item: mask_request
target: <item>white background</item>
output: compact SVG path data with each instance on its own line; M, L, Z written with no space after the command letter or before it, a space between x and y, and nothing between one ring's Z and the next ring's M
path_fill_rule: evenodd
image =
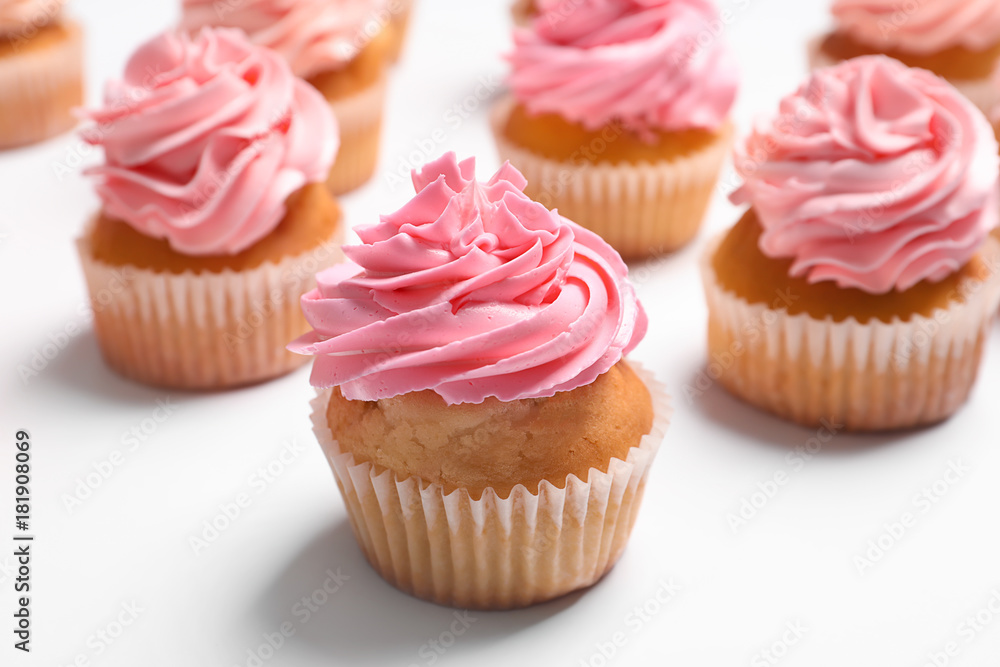
M0 566L8 566L13 518L11 477L16 429L30 429L34 450L34 651L28 659L11 648L12 581L0 567L0 665L63 666L83 656L83 664L130 667L247 665L251 652L287 620L296 632L266 664L294 667L353 665L450 665L770 665L761 652L776 643L782 666L919 667L953 641L959 653L948 664L974 667L1000 664L1000 615L984 611L979 632L962 625L1000 591L1000 451L996 417L1000 403L1000 333L993 334L979 384L969 404L951 422L918 432L868 437L840 436L796 472L785 457L816 434L744 407L716 386L691 401L683 391L705 364L705 311L695 264L708 230L691 248L633 271L651 320L650 333L634 356L653 368L674 395L678 411L656 463L629 550L611 574L592 590L535 608L509 613L474 613L472 626L441 656L424 644L448 637L453 611L408 597L387 585L367 566L353 540L336 486L308 426L308 370L260 386L220 394L169 394L120 379L103 365L82 309L86 296L72 241L99 203L77 167L61 180L54 169L81 148L70 134L34 148L0 154L0 279L3 315L0 462ZM486 121L487 105L471 101L503 76L509 25L504 0L421 0L402 64L393 71L381 174L366 188L343 199L350 224L368 223L407 200L410 186L393 186L385 177L422 144L436 155L447 149L478 156L480 177L487 178L498 165ZM726 36L738 51L745 79L735 116L743 128L798 84L805 72L804 43L826 27L825 3L818 0L730 0ZM140 42L176 21L176 6L167 0L90 0L70 5L86 28L90 102ZM209 547L196 556L188 540L242 492L253 502ZM748 523L735 532L726 518L779 470L789 479ZM306 624L292 612L296 601L322 587L329 568L350 578ZM63 499L117 449L125 461L71 513ZM863 574L854 560L908 511L916 522ZM37 375L23 381L16 369L73 324L82 328ZM276 464L284 443L295 441L302 451L261 494L252 477L258 468ZM134 452L122 439L131 428L151 425L157 399L179 406ZM952 461L969 468L934 504L915 503L915 496L946 474ZM137 620L109 646L97 637L130 602L142 608ZM721 231L739 216L720 190L706 227ZM665 605L655 601L660 582L672 580L681 590ZM612 662L603 663L599 647L621 632ZM780 646L789 622L805 629L792 645ZM461 123L450 109L466 101L477 109ZM426 146L439 127L444 143Z

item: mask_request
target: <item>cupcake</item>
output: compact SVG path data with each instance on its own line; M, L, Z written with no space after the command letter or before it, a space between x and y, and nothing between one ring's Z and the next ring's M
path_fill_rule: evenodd
M0 149L16 147L41 141L71 129L76 123L71 110L83 103L83 40L80 26L61 17L64 0L0 0Z
M306 80L324 95L339 124L341 147L327 182L332 194L339 195L358 188L373 176L377 164L386 91L386 67L392 44L384 0L246 0L221 4L216 0L183 0L182 30L195 31L209 25L239 28L246 32L253 43L271 48L285 58L296 75Z
M890 56L910 66L929 70L948 80L983 111L988 113L1000 100L1000 91L993 82L1000 64L1000 4L992 0L923 0L901 3L897 0L834 0L832 11L836 24L836 30L812 43L810 55L813 67L824 67L858 56L881 54Z
M95 314L95 334L107 363L123 375L149 384L187 389L223 388L270 379L300 366L303 360L284 349L288 340L309 330L298 307L299 297L315 285L314 272L340 260L340 210L323 183L337 150L337 129L321 95L293 74L282 58L270 50L252 45L237 30L207 29L194 38L166 33L143 45L128 62L123 80L108 84L104 108L85 113L94 123L83 132L85 141L104 148L105 162L89 170L103 205L78 244Z
M736 167L744 182L731 199L751 206L737 225L711 244L702 265L709 310L710 374L745 401L795 422L854 430L900 429L938 422L954 414L966 400L975 381L991 322L1000 300L1000 243L989 234L1000 222L1000 161L997 142L984 115L944 80L925 70L911 69L885 56L867 56L814 72L806 84L781 102L779 115L756 128L737 151Z
M624 549L637 512L653 456L666 429L667 398L648 373L623 359L645 334L647 321L619 256L597 236L524 196L525 178L507 163L487 182L475 182L474 162L449 154L413 173L416 198L377 224L358 229L362 244L343 248L350 261L318 275L318 287L302 298L302 308L314 329L289 348L316 357L311 378L319 393L313 404L313 427L336 476L356 538L370 563L388 582L417 597L462 608L505 609L538 603L593 584L615 564Z
M513 94L499 102L493 112L493 127L500 156L518 168L528 180L526 194L600 235L626 258L639 258L676 250L691 240L699 230L731 141L732 127L727 118L737 90L737 76L733 55L719 39L703 47L698 41L718 14L709 0L599 0L582 5L576 0L539 0L532 28L515 30L509 84Z

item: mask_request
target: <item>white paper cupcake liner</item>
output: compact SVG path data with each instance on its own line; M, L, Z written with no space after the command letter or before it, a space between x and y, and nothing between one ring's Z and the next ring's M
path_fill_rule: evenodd
M388 62L395 63L399 60L408 34L413 8L414 0L396 0L389 6L396 9L392 15L390 24L387 28L390 32L390 40L387 56Z
M1000 62L998 62L990 76L976 80L946 78L949 82L982 111L990 117L1000 103L1000 84L997 79L1000 75ZM821 47L826 36L821 36L810 41L808 47L810 69L818 69L833 66L840 62L826 54Z
M945 420L965 403L977 376L984 344L1000 301L1000 242L990 238L981 252L992 270L979 281L969 281L965 287L966 302L953 301L948 309L938 309L929 317L915 315L906 321L860 323L852 318L839 322L817 319L806 314L789 315L786 309L751 303L720 287L711 262L723 237L712 242L702 259L701 268L709 312L709 374L737 396L751 404L795 422L810 426L832 426L844 430L887 430L913 427Z
M515 102L507 97L494 108L491 119L500 159L510 161L527 179L526 194L550 208L557 208L560 214L600 235L625 258L641 258L663 254L678 249L690 241L700 229L732 142L732 127L728 124L711 145L693 154L655 163L618 164L563 161L551 160L514 144L505 138L503 130Z
M77 124L71 110L83 103L83 29L75 23L65 21L61 24L68 34L66 38L46 48L16 50L0 59L0 149L11 148L38 142L69 130Z
M563 489L543 480L536 494L519 484L503 499L490 487L475 501L464 488L447 493L441 485L355 461L353 454L343 451L328 427L326 416L331 390L321 390L311 404L313 428L333 470L346 505L353 531L368 561L389 583L417 597L460 608L501 609L527 606L592 585L610 569L623 553L638 511L650 466L668 425L671 409L663 387L644 368L632 365L651 393L654 409L653 428L623 460L612 458L606 473L591 467L586 481L569 474Z
M384 74L374 85L352 96L330 102L330 106L339 124L341 145L327 182L328 188L334 195L341 195L360 187L374 175L378 159L380 144L383 113L386 96L386 78Z
M319 246L299 255L241 271L169 273L127 266L113 266L93 258L88 234L78 240L78 248L94 311L95 334L107 364L122 375L150 385L184 389L213 389L246 385L283 375L306 363L307 358L290 353L285 346L309 329L300 308L300 296L315 286L315 273L342 261L343 220L334 235Z

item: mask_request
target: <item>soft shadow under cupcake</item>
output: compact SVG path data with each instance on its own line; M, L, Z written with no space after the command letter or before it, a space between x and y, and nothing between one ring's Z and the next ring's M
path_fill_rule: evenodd
M26 383L27 391L36 391L45 394L54 400L61 393L83 394L121 404L148 404L163 395L163 390L133 382L119 375L107 367L102 358L93 330L88 328L70 339L52 359L45 359L44 367L40 361L33 366L30 358L23 363L35 374L30 375Z
M904 444L908 434L925 429L916 429L878 433L850 432L833 423L816 428L803 426L783 420L737 399L718 382L710 380L707 368L703 367L693 373L681 393L683 403L715 422L752 443L789 450L817 443L817 452L849 453L865 451L881 447Z
M179 397L195 397L249 390L267 385L277 379L251 383L229 389L205 390L189 390L145 384L118 374L104 362L93 329L87 329L69 340L54 358L48 360L45 366L29 377L26 383L29 389L44 392L51 396L56 396L52 392L66 391L104 399L117 404L147 404L167 394ZM297 373L308 375L309 366L293 370L289 375ZM29 357L24 364L34 371Z
M367 665L425 664L431 654L454 650L463 652L475 645L490 645L545 621L575 604L586 592L577 592L547 603L515 611L497 612L466 611L437 605L410 596L389 585L370 567L357 545L348 522L343 518L321 532L305 545L259 596L252 611L262 628L279 628L283 623L290 622L295 630L287 642L328 655L336 655L344 664ZM295 607L302 598L322 589L329 579L328 589L336 592L317 595L315 601L327 600L306 618L304 607Z

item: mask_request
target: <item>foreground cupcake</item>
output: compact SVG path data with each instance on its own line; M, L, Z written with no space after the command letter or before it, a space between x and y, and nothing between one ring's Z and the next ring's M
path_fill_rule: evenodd
M623 552L637 512L650 464L667 423L666 398L647 373L622 359L645 334L646 320L619 256L596 236L524 196L524 177L507 164L486 184L474 181L474 160L458 163L451 153L412 175L417 196L399 211L357 231L363 244L343 249L352 262L318 275L319 287L302 298L303 310L315 330L289 347L298 353L316 355L312 383L321 390L313 405L314 429L337 477L356 537L370 563L386 580L417 597L465 608L512 608L537 603L593 584L613 566Z
M193 39L172 34L160 35L139 49L126 66L124 81L108 84L105 108L87 113L94 124L84 132L86 141L103 147L107 162L90 170L104 206L78 245L94 308L97 340L109 365L126 376L151 384L185 388L220 388L272 378L301 365L302 359L286 351L287 340L308 330L298 307L298 298L315 284L313 272L339 260L340 210L323 183L337 149L337 129L321 95L293 75L285 62L271 51L252 45L236 30L205 30Z
M814 67L828 66L843 60L865 55L880 54L891 56L909 66L927 69L947 79L983 111L988 113L1000 100L1000 91L993 82L1000 65L1000 4L993 0L918 0L902 3L897 0L834 0L832 12L837 23L836 30L812 44L811 58Z
M341 147L327 181L330 189L335 195L354 190L369 180L375 172L379 149L386 90L386 66L393 44L393 32L384 28L390 23L385 0L242 0L238 2L221 3L217 0L183 0L182 29L193 32L205 26L222 26L243 29L254 43L273 49L286 59L295 74L306 80L324 95L339 124Z
M869 430L913 427L946 419L964 403L977 376L983 345L1000 298L1000 243L988 235L1000 218L998 145L984 116L943 79L878 55L816 71L806 85L782 101L778 117L756 129L737 152L736 168L746 181L732 200L752 205L741 221L710 247L702 267L709 308L709 355L721 383L746 401L797 422Z
M82 28L62 17L63 0L0 0L0 149L20 146L40 141L69 130L77 122L70 111L83 102L83 51Z
M625 257L637 258L674 250L690 241L701 225L730 142L732 127L726 120L737 90L735 59L720 39L703 47L697 42L718 14L709 0L598 0L583 5L575 0L539 0L531 30L516 30L509 83L514 96L498 103L493 119L499 154L526 175L528 195L602 236Z

